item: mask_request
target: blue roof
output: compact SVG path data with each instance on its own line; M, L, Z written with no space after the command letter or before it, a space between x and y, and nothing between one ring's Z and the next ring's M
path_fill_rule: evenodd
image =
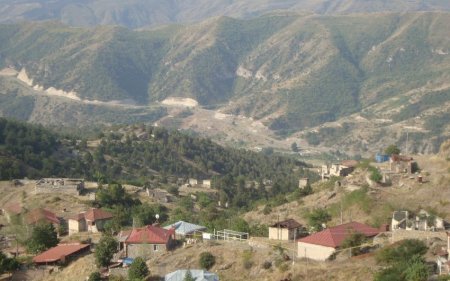
M164 279L164 281L184 281L187 271L190 271L193 278L197 281L219 281L219 277L214 273L212 273L202 270L177 270L166 275Z
M164 229L168 229L173 228L175 229L175 233L181 235L188 235L193 233L197 231L203 231L207 229L206 227L182 221L178 221L178 222L172 224L164 227Z

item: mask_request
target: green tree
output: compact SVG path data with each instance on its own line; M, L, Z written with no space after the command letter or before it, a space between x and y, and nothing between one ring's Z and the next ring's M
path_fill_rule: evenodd
M31 253L38 253L46 250L57 245L58 243L57 232L52 224L44 223L40 223L33 227L31 235L27 243L27 250Z
M103 280L101 278L101 274L98 272L94 272L90 274L88 281L99 281Z
M96 263L99 268L101 267L108 266L115 252L117 251L118 243L113 237L108 235L104 235L96 246L95 249L95 257Z
M383 178L383 177L380 172L377 168L372 168L374 169L371 169L370 179L375 182L380 182Z
M130 266L128 273L129 280L133 281L137 281L144 280L145 277L149 275L149 270L145 262L141 257L136 257Z
M404 271L405 279L408 281L424 281L428 280L429 274L429 270L423 258L419 255L414 255L408 262L407 268Z
M213 255L209 252L202 252L200 256L199 265L203 268L207 270L209 270L215 263L215 256Z
M298 147L296 142L293 142L291 145L291 150L294 152L298 152Z
M412 239L401 241L398 245L384 248L377 253L376 258L377 262L386 265L384 269L378 272L375 276L375 281L423 281L428 280L429 270L423 258L424 254L428 251L426 245L421 241Z
M385 150L385 154L390 155L396 154L400 154L400 150L396 145L392 144L393 145L389 145Z
M19 268L19 263L13 258L9 258L4 254L1 251L0 254L0 275L2 275L4 273L11 272Z
M183 281L195 281L195 279L192 275L191 271L189 270L188 269L186 273Z
M342 248L350 248L359 246L365 243L367 239L366 238L364 234L358 232L354 232L356 233L353 233L344 240L341 245ZM361 249L359 248L352 248L351 251L352 255L357 255L361 253Z
M322 208L317 208L310 212L307 217L308 221L308 225L313 228L315 229L313 230L319 231L323 229L322 225L330 221L331 220L331 216L326 209Z

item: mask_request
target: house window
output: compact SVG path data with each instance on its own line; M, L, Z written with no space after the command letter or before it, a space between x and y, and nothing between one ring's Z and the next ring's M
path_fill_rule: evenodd
M154 251L158 251L158 245L153 245L153 249Z

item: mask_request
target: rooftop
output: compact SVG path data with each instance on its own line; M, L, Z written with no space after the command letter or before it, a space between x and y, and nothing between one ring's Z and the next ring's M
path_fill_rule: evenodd
M33 260L34 263L51 263L56 262L62 260L66 257L73 255L81 251L86 250L91 246L88 244L83 244L75 243L73 244L61 244L46 251L34 257Z
M45 222L53 224L60 224L60 221L56 215L52 212L46 209L42 208L38 208L31 211L26 215L26 219L27 223L31 224L35 224L41 222Z
M133 229L131 233L127 239L126 239L125 243L132 244L165 244L168 242L170 237L175 233L174 229L167 230L156 226L149 225L142 228L137 228Z
M113 217L114 216L110 213L101 209L94 208L92 209L91 209L84 214L84 216L86 219L87 220L94 221L98 220L109 219Z
M292 229L294 228L298 228L302 226L302 225L293 219L287 219L287 220L279 222L276 223L270 226L271 227Z
M190 223L182 221L178 221L178 222L172 224L164 227L164 229L171 229L171 228L175 229L175 233L178 234L183 235L187 235L193 233L197 231L203 231L207 229L206 227Z
M329 247L336 248L340 247L345 239L354 233L360 233L368 237L372 237L377 235L380 231L377 229L361 223L355 222L348 223L329 228L326 229L306 237L299 239L298 242L300 242L319 245Z

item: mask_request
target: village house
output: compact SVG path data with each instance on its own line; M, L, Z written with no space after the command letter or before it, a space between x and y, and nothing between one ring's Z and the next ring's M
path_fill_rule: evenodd
M413 158L408 156L392 154L389 160L389 167L392 172L399 173L406 173L411 174L415 173L418 169L418 165L417 164L413 159Z
M80 195L85 188L84 183L84 179L59 178L45 178L38 180L35 184L35 194L42 193L52 193L57 192L71 194L76 195Z
M46 223L53 224L55 228L58 228L61 223L60 219L52 212L46 209L42 208L38 208L29 212L26 216L26 221L28 225L35 225L41 223Z
M397 229L409 230L430 231L445 230L446 222L441 218L430 214L424 210L420 210L418 214L416 215L411 214L407 211L394 211L391 222L391 227L392 231L399 230Z
M380 231L377 229L361 223L355 222L348 223L328 228L298 240L298 257L302 258L306 258L319 261L324 261L329 259L341 246L345 239L354 233L360 233L369 238L375 237Z
M357 165L358 165L358 161L354 160L345 160L341 162L329 165L322 165L321 172L321 174L322 180L329 179L334 176L339 177L344 177L348 176L351 172L353 172Z
M207 230L207 228L203 226L198 225L182 221L178 221L178 222L172 224L164 227L164 229L171 230L169 229L173 229L175 230L175 234L177 239L188 237L193 237L197 236L202 237L202 233Z
M284 241L294 240L302 235L302 234L305 230L303 226L293 219L287 219L287 220L275 223L269 227L269 239L280 240L286 240Z
M309 185L309 178L303 178L299 179L299 188L302 189Z
M172 202L172 199L170 194L169 194L165 191L157 189L148 189L147 187L146 191L147 195L151 198L153 198L154 201L160 203L167 203Z
M134 258L138 257L149 258L157 253L161 253L165 252L169 250L173 247L175 237L175 230L173 229L166 230L157 226L148 225L148 226L133 229L125 240L124 244L125 248L125 254L127 257Z
M219 281L219 278L217 274L205 271L206 270L190 269L188 270L178 270L165 275L164 280L165 281L181 281L185 280L187 272L189 271L194 280L199 281Z
M188 185L193 186L198 185L198 180L193 178L189 178L188 181Z
M113 215L110 213L101 209L93 208L86 212L80 213L73 217L68 219L69 235L80 232L84 232L86 231L96 233L104 230L105 224L113 218Z
M202 182L202 186L206 188L211 188L211 180L209 179L204 179Z
M89 253L90 249L90 244L71 243L73 244L61 244L46 251L38 255L33 258L33 262L37 265L45 265L64 264L76 258Z
M17 217L21 215L23 211L22 205L19 203L10 203L6 205L0 210L2 211L2 215L4 215L8 223L11 223L11 221L13 217Z

